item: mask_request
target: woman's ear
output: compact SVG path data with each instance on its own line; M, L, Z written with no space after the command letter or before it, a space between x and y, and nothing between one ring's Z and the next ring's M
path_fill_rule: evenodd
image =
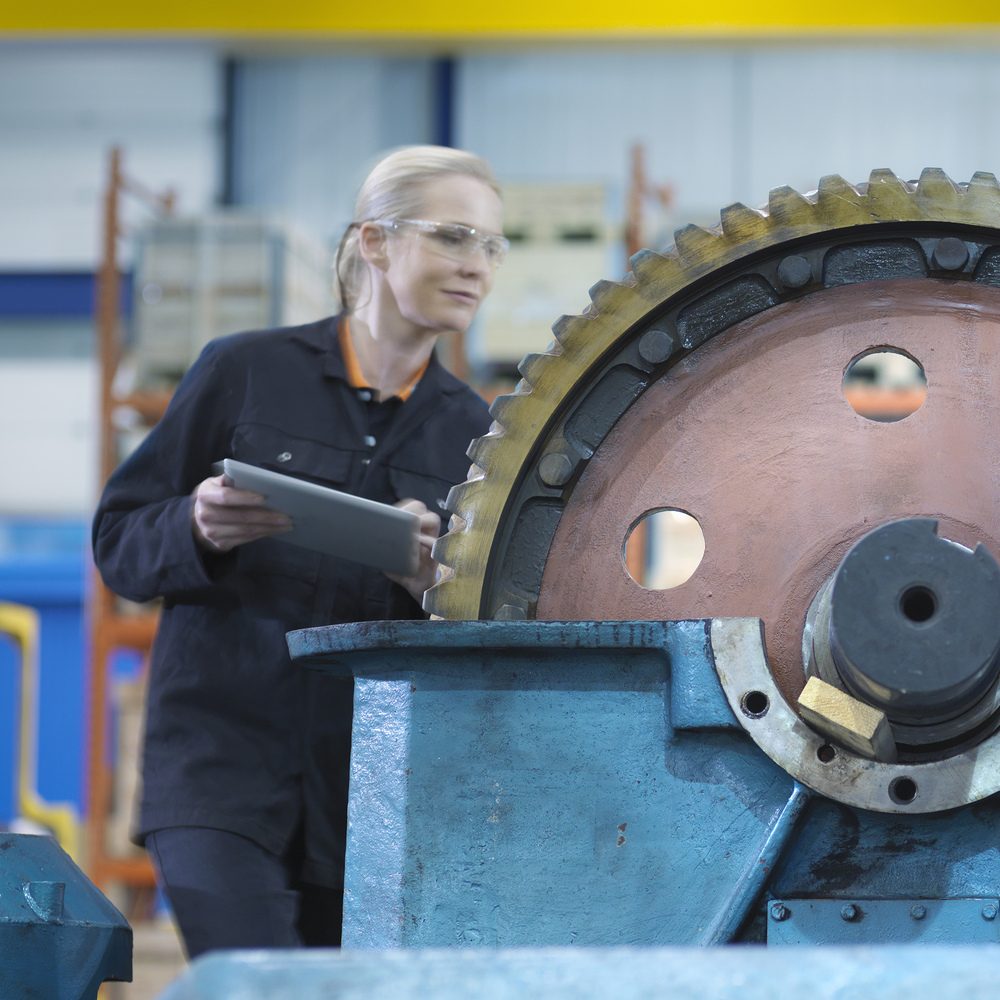
M389 263L386 230L372 222L366 222L361 225L359 232L359 250L362 257L366 262L384 271L388 269Z

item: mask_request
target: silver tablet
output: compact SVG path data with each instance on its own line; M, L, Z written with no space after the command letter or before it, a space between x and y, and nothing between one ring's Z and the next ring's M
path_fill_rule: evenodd
M415 513L227 458L220 463L230 485L264 495L270 508L286 513L293 521L292 531L273 536L277 540L348 559L406 577L415 576L419 566L420 517Z

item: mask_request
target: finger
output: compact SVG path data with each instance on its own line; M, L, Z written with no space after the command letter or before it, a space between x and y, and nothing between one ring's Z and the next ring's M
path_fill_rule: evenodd
M407 498L396 503L394 506L399 509L404 510L421 515L427 513L428 509L422 502L413 498Z

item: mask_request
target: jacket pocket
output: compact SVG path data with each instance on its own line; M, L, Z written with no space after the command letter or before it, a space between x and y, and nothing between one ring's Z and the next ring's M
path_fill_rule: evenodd
M233 458L246 463L313 482L338 488L347 481L350 472L351 452L320 441L293 436L277 427L258 423L243 423L236 426L232 441Z

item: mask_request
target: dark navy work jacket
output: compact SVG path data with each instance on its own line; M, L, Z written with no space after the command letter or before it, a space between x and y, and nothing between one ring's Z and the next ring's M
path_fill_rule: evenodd
M190 520L193 488L212 474L212 464L227 456L387 503L413 497L439 512L450 487L467 478L469 442L489 429L487 404L433 360L408 399L376 404L348 383L337 340L337 317L300 327L235 335L210 343L179 386L163 419L108 481L93 523L94 557L108 588L134 602L162 598L162 616L152 655L143 766L143 793L136 837L169 826L201 825L239 833L280 855L302 823L306 841L305 879L333 885L343 848L353 687L291 663L284 636L289 630L341 622L424 617L409 594L378 571L270 538L252 542L223 555L206 554L194 541Z

